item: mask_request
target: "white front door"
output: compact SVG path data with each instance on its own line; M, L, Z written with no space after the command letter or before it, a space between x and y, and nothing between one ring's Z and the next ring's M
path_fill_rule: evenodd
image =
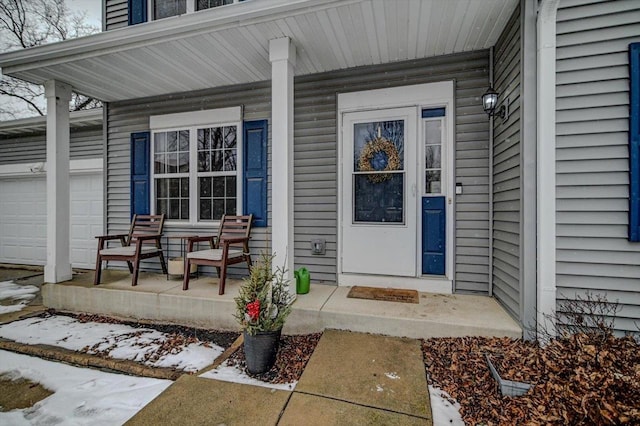
M406 107L344 113L342 119L342 207L341 216L342 273L386 275L416 277L418 269L416 248L418 241L416 209L417 205L417 127L418 107Z

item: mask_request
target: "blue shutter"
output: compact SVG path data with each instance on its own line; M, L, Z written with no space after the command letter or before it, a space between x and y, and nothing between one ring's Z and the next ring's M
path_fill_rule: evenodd
M243 182L243 204L245 214L254 214L254 226L259 227L267 227L267 139L268 135L267 120L257 120L244 122L244 132L243 136L244 146L244 156L243 167L244 171Z
M131 215L136 214L150 214L150 132L131 133Z
M445 197L425 197L422 201L422 268L422 273L432 275L445 275L446 231Z
M629 150L630 170L629 177L630 181L629 214L629 240L636 242L640 241L640 43L632 43L629 47L630 87L630 112L629 135Z
M133 25L145 22L147 22L147 0L128 0L128 25Z

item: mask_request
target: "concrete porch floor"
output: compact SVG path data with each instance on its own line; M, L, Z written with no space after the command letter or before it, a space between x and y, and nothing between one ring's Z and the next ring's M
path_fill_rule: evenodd
M420 293L420 304L355 299L347 298L349 287L341 287L313 284L308 294L298 296L284 330L288 334L300 334L320 331L329 328L415 338L473 336L522 337L522 329L493 298L481 296ZM225 295L218 295L218 278L207 276L191 279L189 291L182 291L182 279L167 279L165 275L141 272L137 287L131 287L131 276L127 271L103 270L102 285L93 286L93 271L75 274L71 281L57 284L45 284L42 288L43 303L46 307L65 311L93 313L131 319L173 323L198 327L226 330L239 330L233 315L235 310L235 299L242 281L227 279Z

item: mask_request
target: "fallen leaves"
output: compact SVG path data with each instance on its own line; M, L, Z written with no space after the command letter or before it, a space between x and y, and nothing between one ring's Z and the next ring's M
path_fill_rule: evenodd
M467 424L505 425L520 424L640 424L640 347L632 337L618 338L610 336L605 339L584 334L578 334L565 338L554 340L542 348L532 342L503 338L489 338L475 337L428 339L423 342L423 352L430 381L447 392L460 403L462 417ZM490 354L502 378L531 383L533 387L522 397L506 397L501 395L484 359L485 354Z

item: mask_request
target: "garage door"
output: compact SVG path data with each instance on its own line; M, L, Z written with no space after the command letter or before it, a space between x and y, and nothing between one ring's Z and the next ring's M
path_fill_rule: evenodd
M46 265L46 180L44 176L30 177L0 178L0 262L7 263L39 265ZM72 174L70 179L71 217L70 253L72 266L78 268L95 268L96 242L94 236L103 234L103 201L102 172L87 174Z

